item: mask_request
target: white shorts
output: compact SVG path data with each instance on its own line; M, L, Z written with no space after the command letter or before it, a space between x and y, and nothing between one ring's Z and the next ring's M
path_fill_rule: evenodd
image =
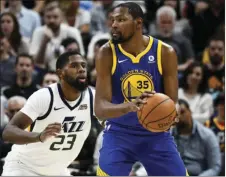
M28 169L24 168L19 165L17 167L15 166L11 167L13 168L8 167L4 169L3 170L1 177L2 176L40 176L40 175Z
M3 166L3 171L1 175L2 176L44 176L40 174L39 174L36 172L35 172L24 165L21 162L17 161L19 162L14 162ZM70 173L71 172L67 169L66 169L61 173L56 175L63 176L71 176ZM48 171L47 174L48 176Z

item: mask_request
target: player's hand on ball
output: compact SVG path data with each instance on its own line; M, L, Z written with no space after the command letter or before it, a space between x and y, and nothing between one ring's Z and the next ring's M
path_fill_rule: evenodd
M52 137L56 137L59 132L60 134L61 128L61 123L51 123L53 124L49 124L44 130L44 131L41 132L39 136L39 140L42 142L45 142L48 138Z
M147 98L152 96L157 92L153 91L146 91L144 92L139 96L132 102L130 102L130 112L136 112L140 110L143 104L146 104L147 102L145 98Z

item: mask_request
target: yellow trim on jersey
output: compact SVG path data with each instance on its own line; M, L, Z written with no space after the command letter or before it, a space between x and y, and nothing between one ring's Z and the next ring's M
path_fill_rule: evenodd
M98 165L96 175L99 176L111 176L109 175L107 173L106 174Z
M186 168L186 176L190 176L187 170Z
M216 116L213 120L214 124L215 122L216 127L222 131L225 130L225 126L221 125L218 121L217 117Z
M159 72L162 76L162 58L161 54L162 48L162 41L158 40L157 55L157 63Z
M129 53L124 50L120 44L118 45L119 49L123 54L131 59L133 63L139 63L142 56L143 56L151 49L154 39L150 36L148 37L150 38L148 46L147 45L146 49L136 56L136 57Z
M117 58L114 44L110 41L109 42L110 46L112 50L113 59L112 66L112 72L111 70L112 75L113 75L116 69L117 63Z

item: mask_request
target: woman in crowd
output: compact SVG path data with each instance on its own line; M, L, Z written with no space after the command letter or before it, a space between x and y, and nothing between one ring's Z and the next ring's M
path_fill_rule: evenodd
M178 97L185 100L189 103L192 113L193 118L203 123L210 118L213 113L213 101L212 96L208 93L206 91L208 87L207 86L207 81L204 76L203 72L203 68L201 64L195 62L195 63L191 64L185 71L184 75L181 81L181 86L178 92Z
M11 13L9 12L5 12L0 15L0 34L6 37L9 41L11 46L10 53L10 54L15 56L21 53L28 53L29 49L28 41L24 38L21 35L19 29L19 24L16 17Z

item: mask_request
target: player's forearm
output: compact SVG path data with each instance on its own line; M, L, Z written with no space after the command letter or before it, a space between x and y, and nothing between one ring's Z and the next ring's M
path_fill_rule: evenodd
M9 142L15 144L21 144L19 145L33 143L41 141L39 139L39 133L29 132L23 130L13 125L7 125L4 130L2 136L2 137L5 142Z
M99 120L106 120L112 118L116 118L128 113L129 112L129 108L127 104L128 103L117 104L113 104L109 102L105 101L104 102L97 104L96 103L95 109L95 113Z

